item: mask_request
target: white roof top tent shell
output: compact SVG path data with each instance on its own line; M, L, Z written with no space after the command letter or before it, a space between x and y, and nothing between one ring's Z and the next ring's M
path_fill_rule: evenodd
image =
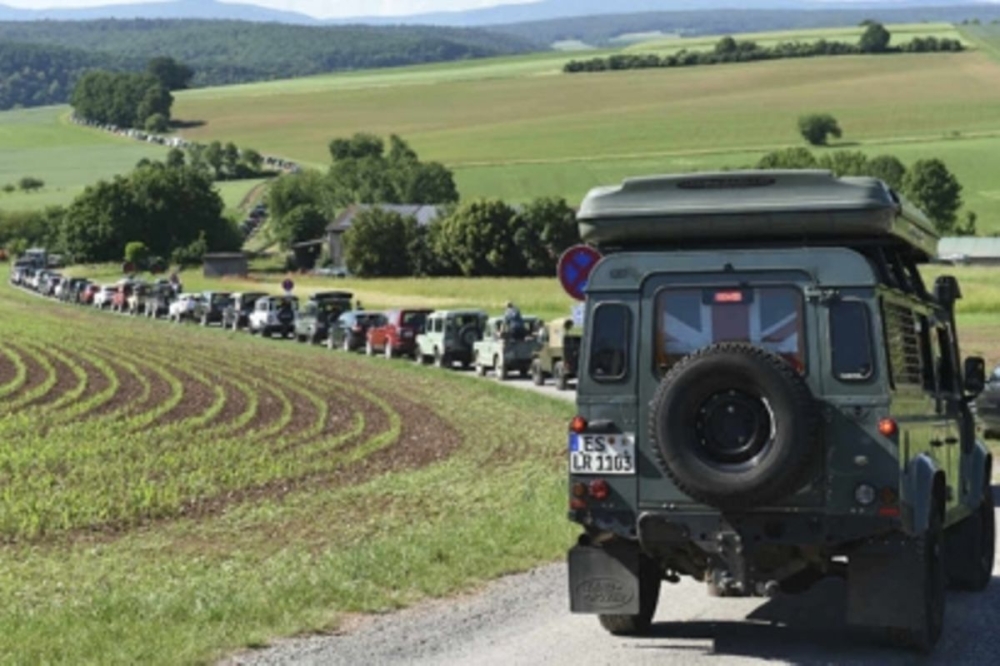
M872 178L837 178L827 171L740 171L645 177L626 180L620 186L596 188L587 195L578 213L582 240L606 249L654 244L683 247L726 244L752 245L773 243L811 245L851 245L858 241L882 242L907 249L921 262L936 256L938 239L933 226L926 216L879 180Z

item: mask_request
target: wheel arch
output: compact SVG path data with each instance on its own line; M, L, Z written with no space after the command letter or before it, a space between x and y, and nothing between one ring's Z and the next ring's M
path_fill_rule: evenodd
M908 509L903 527L907 533L914 536L922 534L929 528L934 510L943 512L947 489L947 479L944 471L940 469L932 458L926 454L920 454L908 463L904 479L903 498Z

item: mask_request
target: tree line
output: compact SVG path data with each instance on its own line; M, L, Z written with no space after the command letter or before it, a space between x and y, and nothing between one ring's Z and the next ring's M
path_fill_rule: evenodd
M860 151L831 151L818 157L808 149L801 147L774 151L763 156L752 168L761 169L826 169L838 176L868 176L880 179L906 197L928 216L940 236L976 235L977 214L966 210L964 216L958 215L963 205L962 194L963 187L955 176L940 159L932 158L918 160L908 167L894 155L881 155L870 158Z
M408 204L440 206L442 214L427 226L420 226L414 218L375 207L359 213L344 238L346 264L354 274L367 277L381 276L466 275L553 275L559 254L579 238L572 209L561 199L540 199L518 208L498 200L482 200L460 203L452 172L439 163L422 161L405 140L392 134L387 141L375 135L360 133L352 137L335 139L329 143L331 165L325 174L315 170L279 177L269 189L270 234L285 248L323 237L330 221L351 204Z
M143 242L150 254L184 264L198 261L206 251L239 251L244 238L234 223L223 215L224 205L208 172L195 167L154 162L142 165L129 174L102 181L88 187L67 207L52 207L37 212L0 212L0 244L15 256L29 246L42 245L78 263L121 261L125 247L131 242Z
M560 254L580 240L574 210L561 198L540 198L522 206L514 206L497 199L481 199L446 207L444 214L421 227L413 217L405 217L393 211L373 207L359 213L344 238L346 265L353 273L362 277L445 276L481 277L486 276L554 276Z
M166 53L197 70L190 84L199 87L299 77L336 71L427 63L523 53L542 48L525 39L474 29L404 26L303 26L232 21L175 20L101 20L75 21L0 22L0 109L67 102L78 81L92 68L140 74L150 58Z
M880 23L869 21L858 43L852 44L822 39L815 42L783 42L771 47L762 46L751 40L737 40L730 36L724 37L718 41L712 51L689 51L685 49L671 55L663 56L655 54L616 54L608 57L568 61L563 68L564 73L572 73L651 68L678 67L809 57L912 52L933 52L940 51L959 52L965 50L962 42L956 39L929 37L918 37L898 47L890 47L891 33Z
M142 129L153 132L166 132L169 128L173 101L172 91L186 88L194 74L190 68L169 58L160 57L150 61L144 73L124 73L101 70L90 70L82 76L72 92L70 101L76 115L95 123L115 125L119 127Z

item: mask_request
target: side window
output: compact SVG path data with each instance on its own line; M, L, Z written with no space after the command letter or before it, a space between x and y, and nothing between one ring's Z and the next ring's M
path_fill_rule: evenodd
M872 378L874 368L871 327L867 306L861 301L837 301L829 307L831 346L831 364L834 377L843 382L860 382Z
M924 386L926 381L923 369L920 335L914 313L906 307L888 302L883 302L883 317L891 380L895 388L909 387L916 388Z
M631 312L626 306L619 304L605 304L597 307L594 313L591 338L590 375L597 382L616 382L624 380L628 374L629 355L631 332Z

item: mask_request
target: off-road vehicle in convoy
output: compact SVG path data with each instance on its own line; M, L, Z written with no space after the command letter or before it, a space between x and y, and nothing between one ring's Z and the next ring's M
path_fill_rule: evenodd
M426 320L424 330L417 338L414 354L415 362L422 365L432 360L435 365L442 368L451 368L456 361L466 368L472 366L475 343L482 338L483 331L488 317L487 313L481 310L459 310L457 311L434 311Z
M175 299L176 294L174 288L168 284L152 284L143 302L143 314L149 318L154 318L165 317L169 315L170 305Z
M312 294L297 315L295 323L295 337L299 342L317 344L327 340L331 324L343 313L352 309L353 293L341 291L331 291L327 292L319 292Z
M473 362L478 376L485 376L489 370L494 373L497 380L504 381L515 371L522 377L527 377L534 357L539 347L539 341L536 335L543 323L537 317L523 316L523 335L518 336L505 328L504 317L492 317L487 321L482 338L473 344Z
M947 586L980 592L992 578L995 534L990 452L976 437L970 404L985 386L983 359L960 358L953 306L961 296L956 279L941 276L928 291L917 267L936 254L936 234L925 216L877 179L835 177L823 171L761 171L642 178L590 192L578 214L582 239L605 254L589 276L577 410L569 431L570 518L585 529L568 556L572 611L599 615L605 629L618 635L648 631L663 582L691 575L721 597L799 592L825 576L846 576L849 623L884 631L893 642L922 651L931 651L942 631Z
M290 337L294 331L295 314L298 307L298 296L280 296L270 295L257 300L253 311L249 314L247 329L252 334L260 334L265 337L270 337L276 334L282 337Z
M369 329L367 336L366 351L369 355L382 354L387 358L392 358L398 356L408 356L413 357L416 343L416 338L424 329L426 320L433 310L427 309L404 309L385 312L386 321L384 325Z
M214 323L221 323L223 318L223 314L226 309L231 304L232 296L229 292L206 291L202 293L202 300L196 304L192 317L194 321L199 322L201 326L208 326Z
M222 327L228 329L235 331L247 326L248 318L258 300L267 296L268 294L264 292L239 292L231 294L231 303L223 310L222 319Z
M534 383L539 386L544 385L548 378L552 378L558 390L563 391L568 390L570 380L576 377L582 333L582 328L575 325L571 317L548 323L539 333L539 347L532 362L531 372Z
M341 314L336 320L331 323L326 343L330 350L341 350L349 352L358 351L365 348L368 332L371 328L384 325L385 317L383 313L360 310L352 310Z

